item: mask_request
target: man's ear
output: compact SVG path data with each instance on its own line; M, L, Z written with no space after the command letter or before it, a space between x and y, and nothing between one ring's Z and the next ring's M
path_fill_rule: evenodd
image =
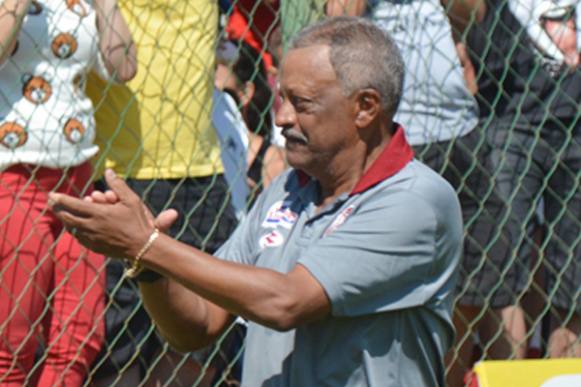
M356 112L355 119L355 123L358 128L363 128L369 126L380 114L382 110L381 105L381 96L376 90L368 88L357 91L355 98L355 106Z

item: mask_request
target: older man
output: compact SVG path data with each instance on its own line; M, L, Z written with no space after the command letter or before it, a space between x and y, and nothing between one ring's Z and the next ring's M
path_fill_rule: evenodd
M453 189L438 175L416 160L400 126L392 122L401 94L404 67L395 43L369 22L356 18L332 18L301 31L293 43L282 65L281 88L284 100L276 119L285 134L288 162L292 167L264 192L247 218L214 257L158 233L175 219L175 212L163 212L155 221L136 196L110 170L106 175L113 192L97 194L85 201L57 194L52 195L52 207L81 242L99 252L132 260L133 268L142 267L164 274L164 279L141 285L144 303L164 336L179 350L193 350L214 341L237 315L250 320L243 372L243 386L432 386L444 384L443 356L452 342L451 301L462 242L461 211Z

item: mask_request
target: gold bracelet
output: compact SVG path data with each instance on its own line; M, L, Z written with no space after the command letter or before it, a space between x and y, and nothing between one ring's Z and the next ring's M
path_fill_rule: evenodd
M134 259L130 267L125 270L125 275L130 278L134 278L141 272L143 268L141 267L140 262L143 256L150 248L156 239L160 236L160 231L156 227L149 237L147 241L137 254Z

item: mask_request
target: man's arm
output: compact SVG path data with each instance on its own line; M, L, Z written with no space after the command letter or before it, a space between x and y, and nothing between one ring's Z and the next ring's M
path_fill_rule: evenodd
M446 11L446 12L452 26L454 39L457 42L462 41L461 37L469 26L473 23L482 21L486 13L486 5L485 0L439 0Z
M232 315L222 308L207 302L187 288L171 279L162 278L152 283L140 282L139 286L145 308L162 335L171 346L180 351L187 352L205 347L215 341L224 331L234 319Z
M326 4L326 16L361 16L364 14L367 4L367 0L329 0Z
M223 310L277 330L288 330L304 323L322 318L330 312L330 305L323 289L305 268L298 265L288 275L274 271L221 260L179 242L163 234L142 259L143 265L174 279L185 287L207 300L199 310L206 321L205 326L210 327L213 320L224 321L220 311L214 310L218 304Z
M274 329L285 330L327 316L332 308L326 294L316 279L302 266L298 265L288 274L241 264L223 261L162 234L142 257L141 265L164 274L168 278L155 283L140 285L146 306L163 335L180 350L190 350L205 346L221 333L232 319L232 315L239 315ZM108 184L118 196L119 201L113 204L97 204L60 194L51 194L51 207L68 229L72 230L81 243L95 251L114 257L134 257L146 242L154 227L152 217L138 197L123 182L108 171L106 175Z

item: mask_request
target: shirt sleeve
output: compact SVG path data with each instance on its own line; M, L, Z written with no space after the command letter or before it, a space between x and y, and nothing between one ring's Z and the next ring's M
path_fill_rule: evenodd
M252 210L241 221L232 235L215 253L215 257L228 261L233 262L250 265L254 265L259 252L256 237L260 219L258 216L258 206L254 206Z
M214 255L223 260L250 265L255 265L261 251L258 241L259 232L265 211L264 209L269 205L268 201L272 201L272 191L280 190L281 186L284 182L287 176L278 176L268 188L260 194L249 212L242 220L232 235L218 250Z
M383 198L355 209L353 213L344 223L328 236L324 236L307 251L299 261L320 282L331 301L333 316L355 316L413 307L422 305L442 287L443 273L436 272L436 245L437 219L433 208L423 199L408 192L389 194L389 199Z
M216 257L229 261L234 262L251 265L255 265L262 250L259 244L261 226L268 210L273 204L286 196L287 192L287 183L292 177L293 172L289 169L274 179L267 189L261 193L249 212L243 219L233 234L228 240L215 254Z

